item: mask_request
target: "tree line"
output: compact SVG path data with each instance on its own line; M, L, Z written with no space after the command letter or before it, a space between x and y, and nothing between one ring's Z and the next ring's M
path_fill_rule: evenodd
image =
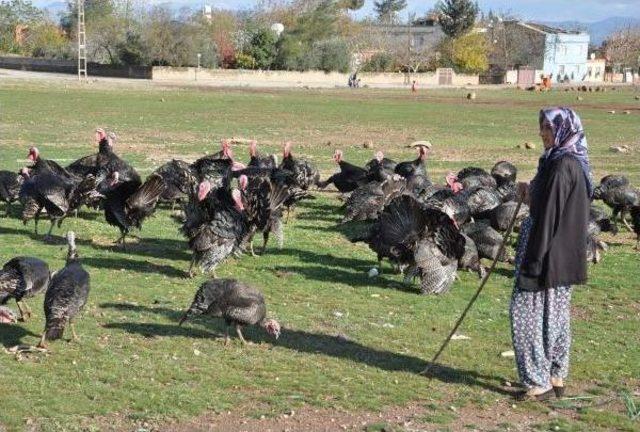
M406 38L397 36L396 26L408 23L400 17L407 6L407 0L372 0L376 18L355 19L353 13L364 6L366 0L259 0L254 8L241 11L214 9L210 13L186 8L177 11L166 6L149 6L144 0L85 0L85 15L89 61L117 65L149 65L190 66L274 70L317 70L346 72L355 69L369 71L407 71L416 72L451 66L459 72L481 73L487 70L494 46L487 33L475 31L485 19L476 2L469 0L442 0L424 15L434 18L444 34L433 47L421 50L406 44ZM51 16L33 5L30 0L0 0L0 52L46 58L73 59L76 54L77 13L75 0L69 0L66 9L57 16ZM611 55L622 58L627 62L638 61L637 51L628 41L637 39L637 31L613 36L608 44ZM369 53L359 57L357 53Z

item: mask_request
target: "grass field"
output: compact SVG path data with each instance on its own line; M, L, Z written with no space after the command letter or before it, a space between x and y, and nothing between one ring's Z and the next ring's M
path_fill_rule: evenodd
M177 321L204 277L185 278L190 255L167 208L148 220L127 253L112 245L118 230L107 225L101 213L88 211L65 221L56 245L47 244L19 221L17 205L10 219L0 218L0 262L25 254L45 258L55 270L63 265L66 250L61 236L67 228L76 231L83 263L93 277L89 304L77 325L80 343L54 342L48 355L32 355L19 360L0 351L0 430L189 430L226 422L226 430L267 430L266 424L293 430L474 430L638 430L630 400L639 405L640 377L640 256L632 249L633 235L625 231L611 240L612 247L600 264L591 268L590 283L574 293L572 365L568 391L579 398L543 405L512 403L507 382L517 382L514 361L499 354L511 348L508 312L512 283L510 268L500 267L460 331L472 339L451 342L431 380L418 375L446 335L478 285L477 276L464 272L448 294L437 297L421 296L385 266L383 276L371 280L366 273L377 261L367 246L350 244L335 228L340 216L335 193L319 193L316 200L303 203L287 226L284 249L269 248L266 256L227 261L218 271L219 277L235 277L264 289L271 314L285 326L281 338L275 343L257 328L244 333L254 343L243 348L237 341L225 348L219 339L222 323L204 318L178 328ZM342 148L346 160L361 163L371 158L372 150L362 148L366 139L395 159L406 160L416 156L404 146L417 139L429 139L435 145L428 164L433 178L469 165L490 168L496 160L509 159L521 168L523 179L532 175L540 151L515 148L528 141L540 148L536 115L543 105L570 104L583 116L596 176L622 171L640 185L640 105L631 89L587 94L578 102L575 93L555 92L541 94L510 90L479 90L476 102L464 100L465 90L427 91L416 97L400 91L255 91L102 84L83 85L0 80L0 168L16 170L24 164L28 146L37 145L43 157L67 162L95 151L91 139L97 125L118 132L117 152L145 173L174 156L189 160L218 149L220 137L259 139L263 151L278 151L284 139L295 142L294 153L315 161L326 176L334 169L329 158L335 148ZM35 344L44 324L42 297L29 302L36 316L26 323L0 326L0 342L6 349L20 343ZM630 144L634 151L625 155L609 152L610 145ZM245 159L246 146L238 145L234 150Z

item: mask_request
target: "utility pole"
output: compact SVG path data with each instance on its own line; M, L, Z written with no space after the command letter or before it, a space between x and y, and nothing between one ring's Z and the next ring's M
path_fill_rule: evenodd
M77 7L78 17L77 28L78 50L78 77L79 81L88 80L87 71L86 37L85 19L84 0L77 0Z
M412 55L412 47L413 43L412 34L412 24L415 18L415 14L411 12L408 16L407 29L407 73L406 78L407 76L406 83L411 85L411 77Z

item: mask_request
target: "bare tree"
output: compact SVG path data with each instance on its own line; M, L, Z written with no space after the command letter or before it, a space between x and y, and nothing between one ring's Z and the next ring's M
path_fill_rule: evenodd
M605 41L604 46L605 55L608 61L617 67L623 68L627 67L637 69L640 67L640 27L629 27L612 35Z

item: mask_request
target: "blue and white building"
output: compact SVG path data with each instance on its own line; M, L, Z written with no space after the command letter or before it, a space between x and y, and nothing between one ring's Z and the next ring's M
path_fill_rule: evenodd
M507 34L513 39L513 45L521 44L525 46L514 48L520 56L521 66L529 66L545 76L551 77L552 82L574 82L589 81L588 70L588 54L590 38L588 33L577 31L569 31L534 23L529 23L518 21L509 21L504 23L508 30Z

